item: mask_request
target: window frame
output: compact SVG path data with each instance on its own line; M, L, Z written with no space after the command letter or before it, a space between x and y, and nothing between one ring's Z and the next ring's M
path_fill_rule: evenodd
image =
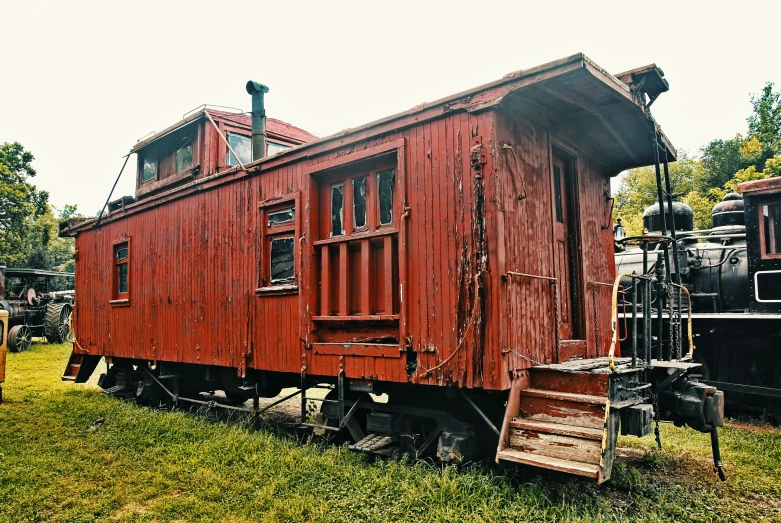
M763 209L766 206L781 205L781 198L773 198L771 199L763 199L757 203L757 210L759 225L759 234L760 258L764 260L781 259L781 251L776 253L768 253L766 250L766 236L767 232L765 228L765 223ZM777 226L781 226L780 222Z
M397 164L389 162L384 166L380 161L380 166L376 165L368 168L357 167L346 172L334 173L323 178L319 185L320 211L321 219L328 217L327 227L321 227L319 237L335 241L361 235L380 234L384 232L397 230L401 203ZM392 172L392 194L390 216L391 220L387 223L381 223L380 194L380 173ZM355 225L355 205L354 196L355 180L365 178L365 213L366 221L364 225L359 227ZM332 201L333 188L342 187L342 234L335 234L333 230L332 218ZM323 197L323 190L328 187L327 197Z
M259 203L259 239L257 261L258 285L254 292L259 296L268 296L294 294L299 293L299 285L301 278L301 251L298 241L300 237L300 192L295 192L279 198L272 198ZM284 280L271 281L271 248L272 240L293 238L293 256L294 264L292 277ZM293 218L287 222L269 224L269 215L288 209L293 209Z
M251 134L246 134L242 132L239 132L239 129L231 127L225 129L225 137L228 142L230 142L230 135L240 136L249 140L250 148L250 158L246 161L241 161L242 164L246 164L252 162L252 139ZM229 148L223 143L225 150L225 163L226 167L234 167L239 165L237 162L234 166L230 164L230 158L232 154Z
M173 156L174 172L171 176L177 176L192 169L197 165L196 160L197 146L196 148L197 136L197 131L191 129L190 131L183 133L175 138L173 150ZM188 167L179 168L178 161L178 151L183 148L182 144L186 141L189 141L190 151L190 166Z
M147 153L139 154L138 181L138 186L140 186L153 183L159 179L159 159L156 150L150 149ZM144 166L146 158L153 158L154 170L154 175L151 179L144 180Z
M132 259L131 242L129 236L124 236L112 242L111 257L111 298L108 303L112 306L127 306L130 304L132 279L131 278ZM127 264L127 292L119 292L118 267L123 264ZM124 248L127 248L127 257L122 260L117 260L118 251Z
M273 140L267 140L266 152L266 156L272 156L280 153L285 152L293 147L292 145L286 144ZM271 145L281 148L272 154L270 151L270 145Z

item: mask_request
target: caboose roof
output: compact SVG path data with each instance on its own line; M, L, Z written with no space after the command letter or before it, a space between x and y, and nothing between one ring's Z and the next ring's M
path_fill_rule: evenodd
M152 143L196 121L204 119L207 111L214 119L231 122L251 130L251 116L243 113L233 113L210 108L204 106L187 115L181 120L147 138L141 140L134 145L130 153L136 153ZM300 128L278 119L268 117L266 133L269 139L282 141L294 145L313 141L318 139L319 137Z
M655 163L654 134L663 143L670 161L675 161L677 152L647 111L645 95L637 87L639 75L653 73L654 96L664 91L667 84L658 68L652 65L621 73L621 77L632 84L633 88L606 71L581 52L552 62L508 74L498 80L427 103L420 104L406 111L299 145L287 150L244 165L245 173L238 166L196 180L125 207L121 216L104 218L103 223L126 216L166 201L233 181L239 178L265 172L284 164L299 161L362 141L391 133L460 111L474 113L495 109L503 109L542 121L551 130L574 138L579 147L605 165L616 175L623 170ZM204 115L202 110L133 147L133 152ZM95 224L95 218L61 225L61 235L70 235Z

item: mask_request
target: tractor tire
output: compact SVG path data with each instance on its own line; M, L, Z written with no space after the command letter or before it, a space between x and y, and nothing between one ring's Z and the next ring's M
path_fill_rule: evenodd
M46 340L50 343L62 343L66 342L68 337L70 316L72 312L72 305L68 303L55 303L47 305L45 312L44 328Z
M11 328L8 333L8 350L11 352L24 352L30 349L32 338L31 330L25 325L18 325Z

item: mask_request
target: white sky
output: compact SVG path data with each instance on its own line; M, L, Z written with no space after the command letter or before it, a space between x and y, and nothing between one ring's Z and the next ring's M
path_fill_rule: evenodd
M768 80L781 87L781 1L705 2L515 2L511 1L389 2L167 2L44 2L0 0L0 141L18 141L35 154L36 185L50 192L53 205L76 204L85 215L99 211L121 166L121 158L140 137L178 121L184 113L204 103L251 108L243 84L251 78L271 86L265 103L268 114L324 136L496 79L505 74L582 51L613 74L654 62L663 69L672 88L655 103L653 113L677 148L695 153L709 140L745 131L750 110L749 93L758 92ZM113 198L132 193L135 162L132 157Z

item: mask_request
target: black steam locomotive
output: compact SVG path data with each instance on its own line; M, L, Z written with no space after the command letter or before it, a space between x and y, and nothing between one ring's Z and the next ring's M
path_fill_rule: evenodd
M672 259L673 252L662 255L663 244L636 238L625 240L620 222L613 228L618 245L639 245L628 249L619 248L615 256L617 274L647 274L655 272L657 264L667 263L674 279L678 270L683 293L673 293L667 298L674 303L679 299L684 309L677 331L673 320L672 328L660 329L663 339L678 337L683 350L689 350L687 331L691 320L695 361L701 363L700 380L725 392L727 402L733 409L756 414L768 414L777 421L781 421L781 177L741 184L738 193L729 193L712 209L712 229L694 230L692 209L677 200L665 206L664 221L658 203L647 208L643 214L644 238L659 236L665 224L675 224L678 262ZM631 311L633 304L631 277L622 280L624 302L619 304L619 325L624 339L631 335ZM663 298L660 312L658 296L654 295L647 307L654 319L669 317ZM653 333L651 345L657 344L658 332L655 326L648 332ZM649 303L641 298L637 300L638 314L642 316L642 303ZM644 332L638 332L638 337L642 339Z
M8 349L12 352L23 352L29 350L33 338L44 337L51 343L61 343L67 341L70 325L70 318L74 302L74 293L72 289L73 273L69 273L23 268L8 269L0 262L0 310L8 310Z

